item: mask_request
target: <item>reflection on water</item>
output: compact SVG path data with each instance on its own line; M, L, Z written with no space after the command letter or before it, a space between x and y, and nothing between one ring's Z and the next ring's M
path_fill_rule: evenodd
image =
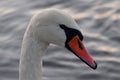
M0 80L18 80L18 69L19 63L20 51L23 35L30 19L33 15L37 13L42 11L43 9L52 8L57 8L62 10L71 14L76 21L79 25L82 32L85 38L84 37L84 42L89 52L94 58L97 62L99 67L95 70L90 69L90 68L81 61L73 54L69 52L65 49L54 45L51 45L48 49L44 57L43 58L43 66L44 64L43 71L43 80L96 80L119 80L120 78L120 47L119 45L120 41L120 30L119 32L120 24L120 7L119 9L120 1L118 0L68 0L70 1L64 0L18 0L20 1L12 0L1 0L0 3Z

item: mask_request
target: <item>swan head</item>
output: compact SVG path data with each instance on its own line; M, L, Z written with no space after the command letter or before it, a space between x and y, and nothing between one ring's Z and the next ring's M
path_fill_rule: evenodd
M33 18L32 23L34 23L33 27L35 24L37 28L35 28L36 30L36 35L38 35L41 41L43 41L47 43L51 43L62 46L66 47L67 49L73 53L84 62L93 69L96 69L97 67L97 65L90 55L89 55L84 46L83 41L83 36L78 26L78 25L72 17L68 14L58 10L53 10L54 9L50 10L46 10L38 14Z

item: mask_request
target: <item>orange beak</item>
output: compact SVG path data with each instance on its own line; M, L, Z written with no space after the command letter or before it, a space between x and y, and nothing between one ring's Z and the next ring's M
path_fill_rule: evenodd
M89 66L94 69L98 68L97 67L97 64L95 62L88 53L84 46L82 41L79 39L78 35L77 35L71 39L68 43L68 45L70 49L74 54L75 52L76 57L77 56Z

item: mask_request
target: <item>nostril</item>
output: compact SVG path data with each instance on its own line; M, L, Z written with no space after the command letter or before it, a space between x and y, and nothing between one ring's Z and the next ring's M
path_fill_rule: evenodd
M82 45L78 39L78 45L80 49L83 49Z

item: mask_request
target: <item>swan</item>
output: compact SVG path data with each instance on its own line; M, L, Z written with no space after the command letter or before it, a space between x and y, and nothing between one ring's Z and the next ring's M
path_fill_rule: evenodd
M82 33L81 33L77 23L75 21L70 15L60 10L54 9L48 9L50 10L45 10L33 16L28 26L24 35L21 50L20 62L19 69L19 80L42 80L42 57L44 54L46 49L49 45L50 43L58 45L66 48L73 53L84 62L93 69L95 69L97 68L97 64L96 63L88 53L84 46L83 41L83 37Z

